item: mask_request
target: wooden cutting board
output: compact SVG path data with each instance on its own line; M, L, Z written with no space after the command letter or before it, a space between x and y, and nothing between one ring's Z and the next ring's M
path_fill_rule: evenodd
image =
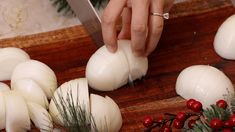
M149 69L147 75L144 80L135 82L135 87L130 87L127 85L117 90L110 92L100 92L90 89L90 92L109 96L117 102L121 110L123 118L123 126L121 131L141 131L145 128L142 125L142 120L145 115L151 115L155 117L166 112L170 112L174 113L185 109L185 102L182 98L178 97L175 91L175 85L176 79L181 70L191 65L202 64L211 65L221 69L235 84L235 61L230 61L224 60L217 55L213 48L213 39L218 28L226 18L235 13L235 10L227 0L219 0L212 4L207 2L212 2L215 0L193 0L194 4L190 3L184 3L174 7L172 10L173 18L164 22L165 24L163 34L158 46L155 52L149 56ZM8 39L0 40L0 47L4 47L13 46L22 48L28 52L32 58L43 62L49 65L56 73L59 83L60 84L71 79L80 77L84 77L85 66L89 58L96 50L95 44L81 25L73 27L61 30L33 35ZM186 6L185 10L181 9Z

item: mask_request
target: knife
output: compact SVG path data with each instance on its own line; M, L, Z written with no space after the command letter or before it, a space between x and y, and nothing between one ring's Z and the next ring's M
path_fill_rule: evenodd
M91 0L67 0L67 1L71 8L78 17L82 24L85 28L89 34L95 42L98 47L100 47L104 44L102 35L101 24L101 20L94 8L90 1Z

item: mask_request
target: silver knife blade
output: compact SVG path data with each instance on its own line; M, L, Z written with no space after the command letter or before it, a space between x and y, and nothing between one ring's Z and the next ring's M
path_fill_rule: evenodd
M98 47L100 47L104 44L102 34L101 24L101 20L98 15L90 1L91 0L67 0L67 1L71 8L78 17L82 24L86 29L89 34L90 34L92 38L95 42Z

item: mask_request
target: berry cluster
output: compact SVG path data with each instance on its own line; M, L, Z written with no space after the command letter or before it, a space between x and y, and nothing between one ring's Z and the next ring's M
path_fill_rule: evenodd
M185 112L181 111L176 114L165 113L164 116L166 118L160 117L156 119L154 119L150 116L145 117L143 124L146 128L145 132L150 132L155 128L156 128L161 132L171 132L172 128L179 129L187 129L196 130L197 125L200 125L200 127L206 126L204 127L210 131L214 131L231 132L233 131L233 127L235 127L235 114L230 114L232 113L228 112L227 107L228 105L226 101L222 100L217 101L215 106L214 104L211 109L203 110L202 105L202 103L194 99L189 99L186 103L188 109L189 109L193 112ZM212 112L212 114L209 113Z

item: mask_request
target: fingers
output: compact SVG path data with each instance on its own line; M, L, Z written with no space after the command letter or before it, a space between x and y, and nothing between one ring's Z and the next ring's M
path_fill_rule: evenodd
M155 16L151 15L149 18L149 28L148 37L145 50L145 56L147 56L152 52L153 52L157 45L160 39L163 28L164 22L163 18L159 16ZM164 0L152 0L151 2L150 11L153 12L161 13L162 14L163 12Z
M104 40L104 42L106 46L109 51L114 53L117 49L117 38L116 27L116 22L120 15L126 3L126 0L111 0L105 9L103 15L101 24L102 26L102 33Z
M132 0L132 13L131 30L131 45L133 52L136 56L143 56L145 47L145 42L147 37L148 27L147 29L148 23L149 8L150 0ZM157 1L159 0L155 0Z
M131 9L129 8L124 8L122 15L122 27L121 31L118 36L118 39L130 39L131 37L131 27L130 29L131 21Z

